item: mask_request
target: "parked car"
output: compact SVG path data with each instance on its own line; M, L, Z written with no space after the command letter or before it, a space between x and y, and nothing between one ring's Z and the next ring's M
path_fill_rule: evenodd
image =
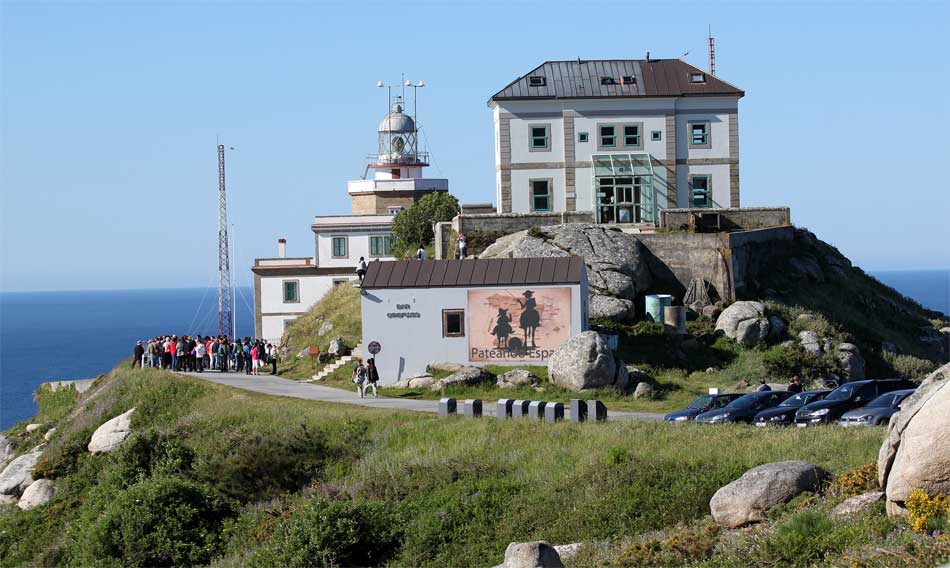
M664 415L665 420L673 422L680 422L693 420L699 414L712 410L721 408L740 397L745 395L741 393L731 393L729 394L704 395L693 401L687 408Z
M743 422L751 424L753 417L763 410L775 407L793 394L786 391L764 391L747 394L738 398L722 408L709 411L700 414L694 419L698 422L709 423Z
M899 405L905 398L914 393L916 389L905 389L886 393L876 398L861 408L849 411L842 415L839 424L843 426L866 425L886 425L889 421L891 416L899 410Z
M913 383L904 379L887 379L885 380L873 380L855 381L844 384L834 390L821 400L807 404L796 412L795 420L796 426L802 427L812 425L826 424L838 420L845 412L862 407L882 394L899 390L916 388Z
M817 390L801 392L790 397L781 402L778 406L762 411L755 415L752 423L756 426L779 425L789 425L794 421L795 415L798 409L807 404L823 399L826 395L833 391L829 390Z

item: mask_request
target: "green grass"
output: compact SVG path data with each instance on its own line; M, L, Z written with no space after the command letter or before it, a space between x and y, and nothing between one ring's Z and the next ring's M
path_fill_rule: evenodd
M296 378L308 378L323 368L330 343L332 339L342 338L346 346L353 348L360 342L362 335L361 309L359 290L347 284L335 287L310 309L292 322L287 328L282 339L282 345L287 347L286 354L279 363L278 370L279 374ZM297 354L312 346L318 346L324 362L317 361L308 356L297 358ZM329 321L333 328L321 335L319 329Z
M6 509L0 513L0 566L32 564L74 566L96 563L153 563L178 553L192 559L217 558L220 565L301 564L305 558L288 553L287 546L319 551L339 563L359 563L358 551L367 549L371 536L389 544L374 549L374 563L396 566L480 566L499 561L509 541L543 539L556 543L623 538L705 518L711 493L749 468L770 461L807 458L837 473L874 460L883 435L879 429L754 429L746 427L676 427L663 423L550 424L515 421L440 419L432 416L327 404L250 393L160 371L120 369L78 399L77 412L59 415L59 430L37 471L56 481L60 491L50 504L28 512ZM95 426L134 406L133 435L115 454L91 456L83 448ZM165 513L150 515L146 525L131 522L126 512L142 501ZM166 557L142 557L134 542L151 543ZM218 520L196 526L195 507ZM159 540L146 527L165 527ZM306 529L319 521L323 537Z

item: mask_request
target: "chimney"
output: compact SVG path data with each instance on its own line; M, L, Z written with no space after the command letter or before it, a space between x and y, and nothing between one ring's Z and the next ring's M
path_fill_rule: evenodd
M286 258L286 238L278 238L278 254L279 258Z

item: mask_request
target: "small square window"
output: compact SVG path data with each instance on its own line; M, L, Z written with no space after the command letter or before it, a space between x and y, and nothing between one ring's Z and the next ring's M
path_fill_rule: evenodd
M464 326L464 310L443 310L443 337L464 337L465 333Z
M707 122L695 122L689 124L689 142L690 147L710 148L710 124Z
M283 289L283 303L299 303L299 282L295 280L289 280L287 281L283 281L282 285Z
M400 212L404 208L401 206L389 206L388 208L388 212L390 215L394 215Z
M661 141L662 137L662 132L658 130L653 130L655 131L651 131L651 140L654 141Z
M540 87L546 85L546 78L542 76L530 76L529 79L529 85L533 87Z
M578 142L581 143L585 143L589 142L589 133L587 132L579 132L578 135Z
M332 237L332 256L335 258L347 258L347 237L343 236L337 237Z
M599 126L599 143L600 147L616 147L616 127L611 125Z
M636 147L640 146L641 140L641 134L640 136L641 129L639 125L624 125L623 129L624 141L624 146L631 147Z
M531 180L531 195L530 195L532 211L542 212L551 211L551 203L552 199L551 192L551 184L550 180Z
M370 256L389 256L391 253L391 235L381 235L379 236L370 236Z
M616 79L612 77L608 76L602 76L601 79L601 85L615 85L616 83Z
M631 85L635 83L635 77L633 76L622 76L621 79L623 85Z
M529 125L529 150L545 150L549 149L549 125Z
M704 73L691 73L689 77L690 83L705 83L705 77Z

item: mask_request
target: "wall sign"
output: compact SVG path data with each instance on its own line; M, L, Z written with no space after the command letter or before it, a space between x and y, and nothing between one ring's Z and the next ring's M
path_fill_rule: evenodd
M541 363L548 360L558 347L571 336L571 288L547 288L543 289L515 288L498 290L468 290L469 355L470 361L487 362L528 362Z
M390 312L386 314L388 319L402 319L406 318L413 319L422 317L420 313L412 311L412 305L401 303L396 305L397 312Z

